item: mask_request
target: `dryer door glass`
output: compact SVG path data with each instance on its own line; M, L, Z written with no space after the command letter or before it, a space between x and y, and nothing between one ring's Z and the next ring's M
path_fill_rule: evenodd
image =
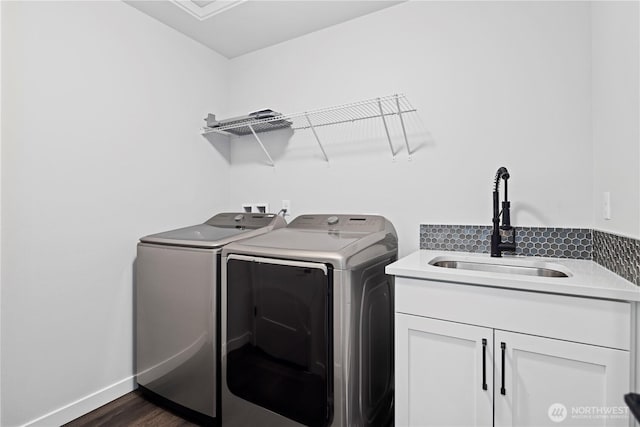
M330 423L332 415L332 340L331 273L324 264L301 263L272 260L265 262L249 260L230 259L227 263L227 387L234 395L308 426L324 426Z

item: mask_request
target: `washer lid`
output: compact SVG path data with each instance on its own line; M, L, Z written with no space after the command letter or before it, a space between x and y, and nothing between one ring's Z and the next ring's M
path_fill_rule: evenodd
M361 240L376 234L380 234L384 237L388 223L384 217L377 215L314 214L306 214L297 217L286 227L276 233L256 237L242 243L247 246L262 247L275 249L302 250L316 252L339 252Z
M263 234L275 228L285 227L286 223L282 217L272 214L221 213L209 219L206 223L177 229L142 237L140 242L179 246L184 246L206 248L215 248L223 246L233 241Z
M260 247L274 249L300 250L326 252L338 252L368 235L367 233L342 232L331 232L312 230L305 230L288 228L284 228L268 235L258 236L244 242L243 245L249 247Z
M218 247L228 243L229 238L240 235L250 230L235 228L223 228L204 224L200 224L143 237L139 240L146 243L155 243L184 246L208 247L209 248Z
M293 220L287 227L262 235L230 244L223 249L223 257L232 254L242 254L283 259L288 259L330 263L336 268L345 268L357 265L366 259L370 259L397 251L397 235L391 223L382 216L374 215L336 215L319 214L315 215L302 215Z

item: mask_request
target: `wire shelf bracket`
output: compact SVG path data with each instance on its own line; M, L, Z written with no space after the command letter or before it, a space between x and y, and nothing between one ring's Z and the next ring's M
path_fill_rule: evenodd
M275 163L260 138L259 138L252 125L249 124L248 126L256 140L262 149L269 160L270 165L275 168Z
M321 150L326 162L330 162L327 155L314 127L309 117L308 113L304 113L307 120L307 122Z
M392 156L393 160L395 160L395 155L396 153L394 151L392 142L387 124L381 100L378 97L377 102L380 112L380 116L382 120L387 138Z
M405 116L417 112L402 94L376 98L353 103L299 113L284 115L266 119L254 119L212 128L206 127L202 129L202 135L213 133L235 137L252 134L262 150L267 157L271 166L275 167L275 162L259 137L259 133L277 129L290 128L295 131L300 130L310 129L321 151L325 161L330 162L326 151L318 134L317 129L322 127L356 122L371 119L381 119L393 161L398 153L394 149L388 119L397 115L402 133L402 137L410 161L413 153L410 145L405 122Z

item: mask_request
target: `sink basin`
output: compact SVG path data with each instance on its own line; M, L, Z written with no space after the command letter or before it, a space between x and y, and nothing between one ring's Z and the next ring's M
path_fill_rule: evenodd
M510 260L499 260L494 261L458 259L451 257L437 257L429 262L429 264L437 267L468 270L516 275L520 275L544 277L553 277L558 278L565 277L569 277L570 273L563 271L561 266L542 262L533 262Z

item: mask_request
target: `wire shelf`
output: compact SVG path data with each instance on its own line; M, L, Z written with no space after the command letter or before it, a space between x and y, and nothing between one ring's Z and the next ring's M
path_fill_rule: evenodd
M273 161L257 134L277 129L290 128L294 130L303 130L310 129L319 145L326 161L329 160L315 129L321 127L355 122L364 120L377 119L382 120L393 158L395 156L387 123L387 119L392 116L398 116L400 122L407 151L410 157L412 152L410 148L405 128L403 116L418 111L411 106L405 95L399 94L310 111L283 115L266 119L258 119L242 121L214 128L204 127L202 134L214 133L231 136L239 136L253 134L273 166Z
M251 127L257 133L264 132L292 127L292 122L279 116L275 118L265 119L245 120L213 128L204 127L203 135L212 132L227 135L242 136L252 134Z

